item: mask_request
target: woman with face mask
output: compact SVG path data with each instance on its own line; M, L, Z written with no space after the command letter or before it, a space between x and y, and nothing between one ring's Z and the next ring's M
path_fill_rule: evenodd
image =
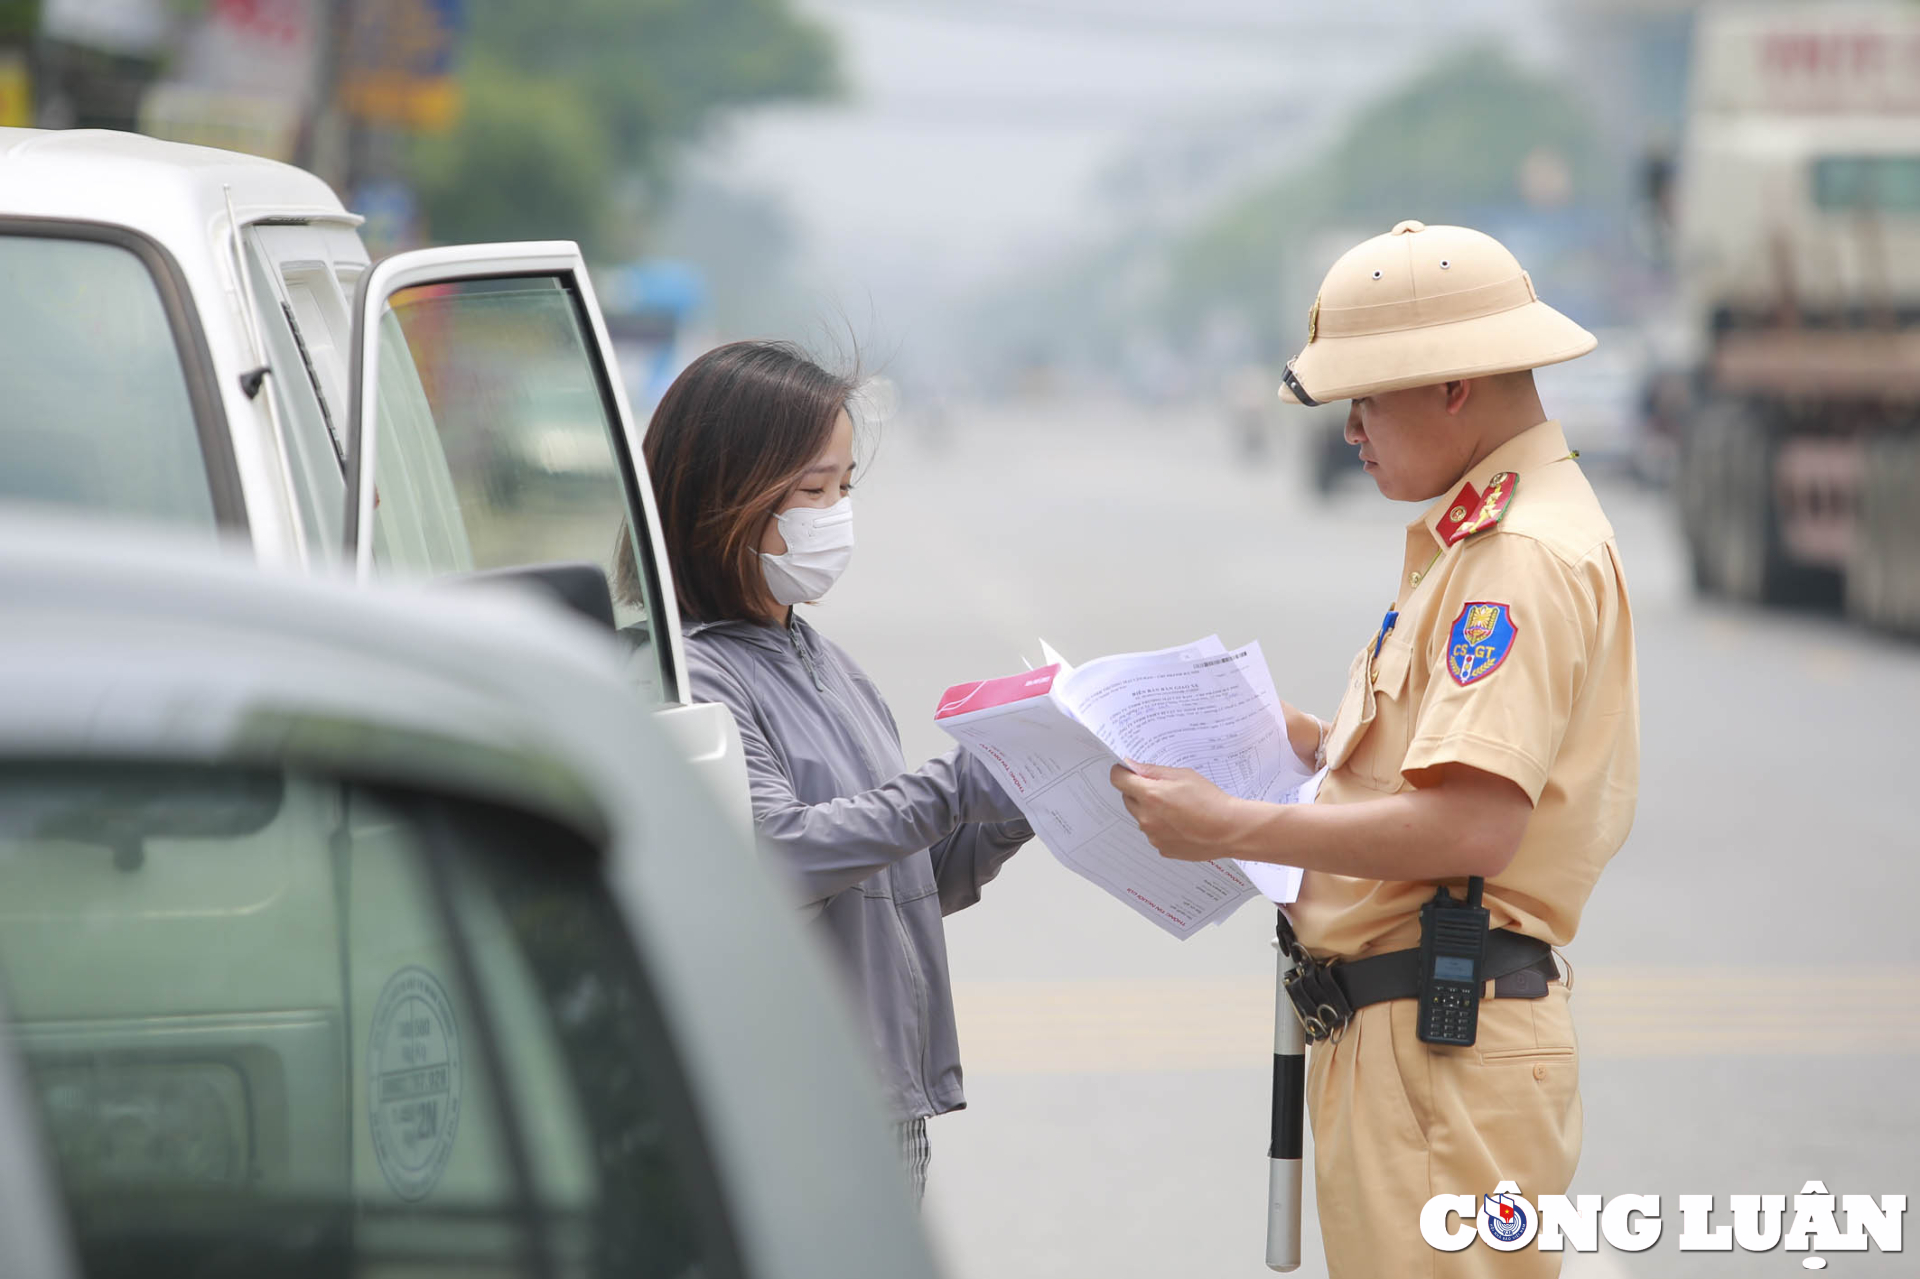
M965 1105L941 917L977 902L983 886L1033 833L996 782L959 748L910 770L902 756L897 726L881 693L851 657L802 618L797 607L824 597L848 564L854 547L852 382L831 374L785 343L746 342L720 347L693 362L665 393L643 442L681 612L691 687L696 699L727 704L738 722L749 776L754 821L762 846L790 873L805 909L830 936L864 1016L915 1194L922 1193L928 1159L925 1119Z

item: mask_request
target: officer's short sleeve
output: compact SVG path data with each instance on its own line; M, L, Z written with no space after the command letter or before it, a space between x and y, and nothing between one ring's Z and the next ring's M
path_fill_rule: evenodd
M1452 762L1511 779L1537 804L1562 741L1596 634L1597 615L1593 597L1575 568L1530 536L1502 532L1467 543L1445 588L1428 652L1428 678L1401 771L1410 781L1419 771Z

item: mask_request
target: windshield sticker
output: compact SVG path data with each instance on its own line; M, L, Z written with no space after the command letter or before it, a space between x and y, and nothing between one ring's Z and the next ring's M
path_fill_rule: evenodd
M368 1106L372 1145L380 1167L397 1196L410 1201L422 1199L436 1187L450 1158L458 1129L462 1086L462 1063L458 1029L446 992L437 979L423 968L409 967L396 972L385 984L373 1013L368 1052Z

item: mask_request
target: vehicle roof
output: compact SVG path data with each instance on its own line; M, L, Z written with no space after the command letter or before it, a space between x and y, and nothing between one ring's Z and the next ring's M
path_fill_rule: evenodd
M236 212L243 222L275 217L358 222L323 180L295 166L240 153L155 139L132 133L93 129L59 130L0 128L0 215L37 216L132 226L166 242L168 233L191 229L202 235L226 215L226 190L231 190Z
M0 758L255 762L505 799L571 822L611 850L607 877L671 1024L687 1075L701 1082L695 1106L733 1195L730 1214L755 1279L931 1278L934 1265L905 1195L867 1062L796 913L626 683L621 644L584 621L496 586L355 587L344 580L263 570L240 548L216 551L180 533L0 512ZM833 1175L806 1180L795 1168L831 1152Z

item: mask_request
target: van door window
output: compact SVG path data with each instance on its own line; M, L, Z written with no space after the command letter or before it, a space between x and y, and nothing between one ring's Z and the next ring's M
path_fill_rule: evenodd
M467 513L454 479L453 465L459 453L443 444L418 364L396 312L390 310L380 317L378 405L380 442L374 477L373 559L377 570L400 576L424 576L468 572L485 564L477 563L468 534Z
M629 513L636 505L621 421L594 340L583 323L582 299L565 276L538 274L457 279L400 289L391 295L380 328L373 557L377 568L394 573L443 573L568 561L592 562L606 575L615 598L616 623L642 650L635 668L653 701L667 700L666 648L649 643L649 599L658 589Z
M33 505L215 533L216 512L182 358L153 276L132 250L93 240L0 233L0 435L0 504Z
M283 264L282 278L296 323L302 334L325 398L332 408L334 425L341 435L340 450L344 457L344 435L348 387L345 372L347 361L346 351L350 338L350 323L345 319L334 278L323 264L297 263Z
M0 1050L22 1053L85 1274L492 1275L728 1276L739 1267L667 1024L604 881L597 849L571 829L512 808L267 770L58 764L0 771L0 975L12 1024Z
M340 560L346 493L343 453L343 426L320 378L310 345L291 305L275 286L275 275L256 246L249 244L249 278L266 348L265 357L272 374L263 383L264 392L275 397L284 431L301 522L306 526L308 551L318 562L332 563Z

